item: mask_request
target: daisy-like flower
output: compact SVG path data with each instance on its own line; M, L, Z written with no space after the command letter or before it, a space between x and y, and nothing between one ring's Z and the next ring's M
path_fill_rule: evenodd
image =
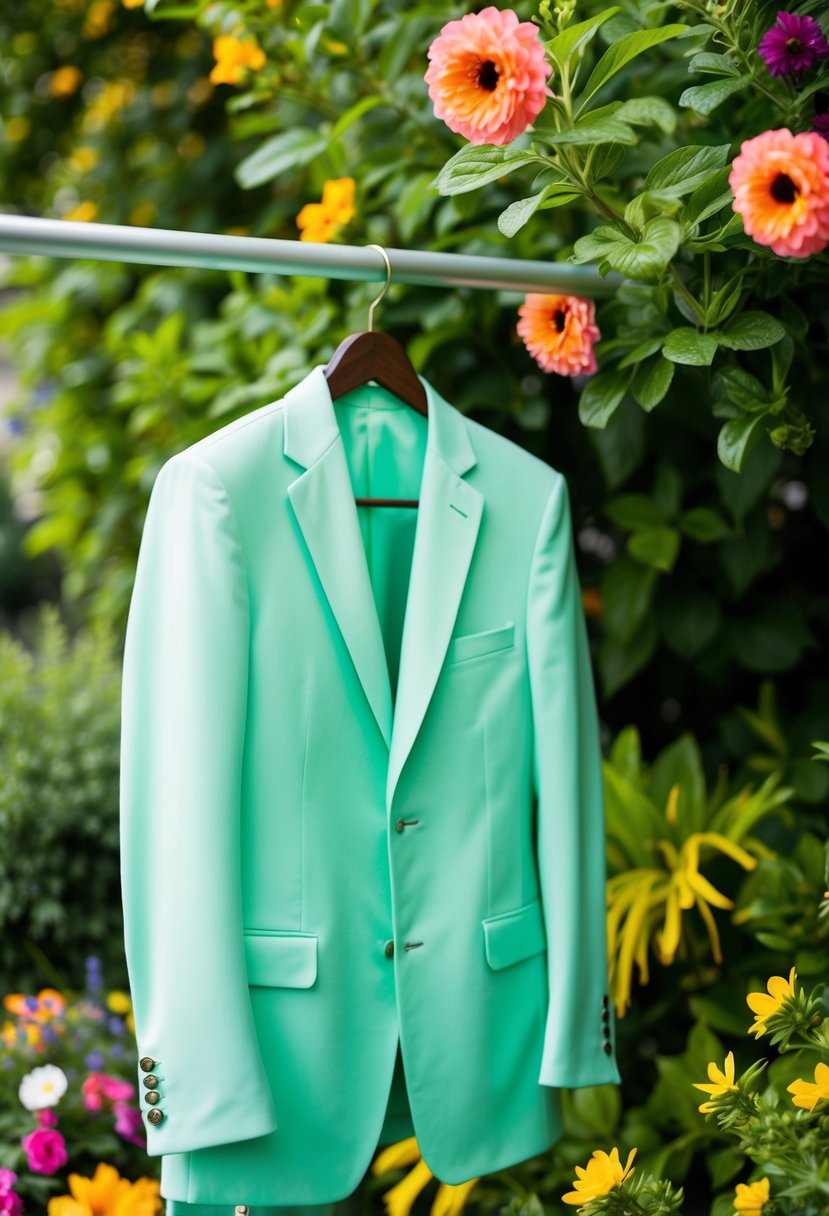
M301 230L300 240L322 243L329 241L335 234L338 228L348 223L355 214L354 200L355 182L351 177L327 180L324 184L321 202L304 204L296 218L297 225Z
M239 83L245 70L249 68L255 70L262 68L266 61L264 52L255 41L238 39L230 35L221 35L214 40L213 51L216 63L209 75L209 80L215 84L223 83L230 84Z
M796 995L795 990L796 970L794 966L790 970L788 979L781 976L771 976L767 983L768 994L764 993L754 992L747 995L746 1002L755 1015L755 1022L748 1029L748 1033L754 1033L757 1039L767 1031L766 1020L780 1011L785 1000Z
M538 27L530 21L521 22L513 10L489 6L477 13L471 13L446 23L427 51L430 64L424 76L436 115L453 131L462 135L473 143L508 144L530 125L545 106L547 97L555 94L545 85L553 67L547 62Z
M371 1171L375 1174L381 1174L408 1165L414 1166L399 1182L382 1195L388 1216L408 1216L416 1198L434 1176L422 1157L416 1137L412 1136L395 1143L382 1150L372 1164ZM458 1216L465 1205L468 1195L478 1181L477 1177L460 1184L440 1183L432 1204L430 1216Z
M795 75L813 68L818 61L829 55L829 45L817 20L810 16L779 11L775 23L764 35L758 46L758 52L768 68L770 75Z
M819 1101L829 1101L829 1065L823 1062L818 1062L815 1067L814 1074L814 1082L808 1082L801 1079L795 1079L786 1089L793 1094L793 1101L794 1105L812 1112Z
M573 1184L575 1189L562 1195L563 1203L583 1205L594 1199L607 1194L622 1183L627 1176L633 1172L632 1162L637 1150L632 1148L623 1169L617 1149L615 1145L609 1155L602 1150L595 1150L586 1167L574 1166L579 1177Z
M738 1182L735 1189L735 1196L733 1201L735 1212L743 1216L761 1216L763 1207L769 1198L769 1179L765 1177L756 1181L747 1184Z
M745 231L759 244L770 247L779 256L805 257L823 250L829 242L829 142L815 132L793 133L786 128L766 131L744 142L729 174L729 183L734 193L733 209L741 214Z
M36 1067L22 1078L18 1092L21 1103L27 1110L34 1111L44 1107L57 1105L67 1088L67 1076L60 1067L50 1064Z
M68 1183L71 1194L51 1197L47 1205L48 1216L155 1216L161 1209L158 1180L142 1177L133 1183L121 1177L114 1166L101 1162L97 1166L92 1178L73 1173L68 1174Z
M716 1099L729 1091L738 1091L739 1087L734 1083L735 1071L735 1064L733 1051L729 1051L724 1062L724 1071L720 1070L714 1062L708 1062L707 1073L712 1084L698 1083L693 1083L694 1087L710 1094L711 1098L699 1106L699 1111L704 1114L717 1109Z
M518 310L520 319L516 329L529 352L543 370L565 376L595 372L597 368L593 345L602 336L595 322L595 305L591 300L571 295L540 293L529 293Z

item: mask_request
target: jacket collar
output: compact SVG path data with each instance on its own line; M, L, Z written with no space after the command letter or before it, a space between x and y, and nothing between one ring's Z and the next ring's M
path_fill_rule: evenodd
M484 500L482 493L462 477L477 463L464 416L448 402L420 375L427 397L427 439L420 490L411 572L406 603L396 700L392 711L391 687L382 636L344 446L323 365L318 364L284 396L284 455L306 470L288 485L288 493L311 559L389 753L386 799L390 809L400 773L413 745L435 687L453 629L479 529Z

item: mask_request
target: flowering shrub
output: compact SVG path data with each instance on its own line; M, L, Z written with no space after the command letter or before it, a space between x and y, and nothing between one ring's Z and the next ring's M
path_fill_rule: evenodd
M19 1216L21 1203L49 1204L48 1216L62 1216L61 1195L69 1189L80 1207L65 1207L66 1216L149 1216L160 1210L157 1180L142 1178L134 1185L120 1176L118 1166L130 1174L146 1167L146 1141L133 1080L136 1049L130 998L124 991L105 991L99 961L93 955L88 959L85 991L69 995L47 987L32 995L11 992L2 999L6 1017L0 1020L0 1092L3 1096L0 1124L0 1156L8 1172L0 1177L0 1215ZM87 1197L98 1191L110 1197L96 1207ZM96 1181L83 1178L78 1170L97 1169Z

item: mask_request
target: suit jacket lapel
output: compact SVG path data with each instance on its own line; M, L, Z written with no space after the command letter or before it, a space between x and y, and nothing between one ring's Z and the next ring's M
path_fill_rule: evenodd
M421 483L412 564L405 612L396 700L393 714L388 667L342 438L322 365L318 365L284 397L284 454L306 470L287 487L291 503L321 584L389 752L387 803L390 807L397 781L419 730L440 671L457 614L479 528L483 505L482 493L461 478L477 462L463 417L421 376L428 400L428 435Z

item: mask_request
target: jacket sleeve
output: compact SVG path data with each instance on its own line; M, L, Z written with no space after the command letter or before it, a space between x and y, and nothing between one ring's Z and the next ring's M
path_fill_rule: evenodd
M137 1042L139 1103L150 1156L177 1153L266 1135L278 1128L273 1102L257 1039L245 966L240 869L240 789L248 680L249 606L245 567L233 506L216 472L199 457L185 451L169 459L156 477L145 520L126 628L122 674L120 781L120 847L125 946ZM149 1091L160 1095L153 1106Z
M615 1058L615 1012L609 1000L606 913L606 874L603 781L598 718L585 619L575 557L568 488L564 477L558 473L543 516L534 551L527 605L527 644L534 726L533 777L537 801L536 851L546 936L549 994L539 1084L562 1089L622 1082Z

